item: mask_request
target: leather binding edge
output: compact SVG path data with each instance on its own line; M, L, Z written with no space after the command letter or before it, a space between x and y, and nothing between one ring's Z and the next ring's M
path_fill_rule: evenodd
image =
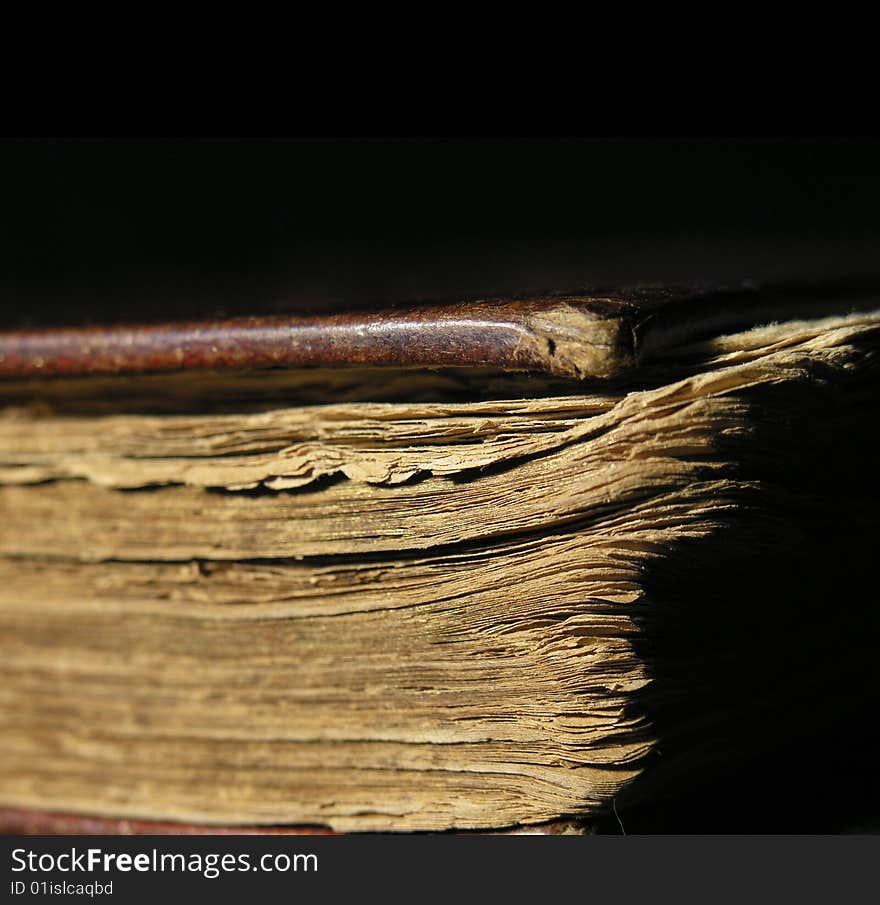
M715 332L736 330L774 320L836 313L878 304L880 284L759 287L746 284L732 288L638 289L596 294L553 293L537 296L309 316L295 315L144 324L10 330L0 332L0 380L52 377L157 373L184 370L236 370L362 366L418 368L479 367L538 373L573 379L614 377L675 346Z
M313 826L215 826L144 820L114 818L32 811L0 807L0 835L341 835L325 827ZM474 834L535 835L555 835L586 834L589 829L587 824L579 821L560 820L549 823L496 830L482 830Z

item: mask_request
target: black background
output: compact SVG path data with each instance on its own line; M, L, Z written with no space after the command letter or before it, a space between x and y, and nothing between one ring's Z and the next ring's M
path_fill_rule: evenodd
M360 139L126 139L8 139L0 143L0 287L6 323L128 319L368 305L609 284L862 276L877 272L880 196L877 140L852 138Z

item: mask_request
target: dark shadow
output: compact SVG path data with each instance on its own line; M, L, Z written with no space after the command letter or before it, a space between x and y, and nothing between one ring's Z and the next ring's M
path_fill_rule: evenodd
M744 492L736 516L713 539L684 541L655 562L644 577L647 598L639 653L651 664L652 691L640 702L653 722L660 741L644 774L615 803L625 832L747 833L880 831L880 609L877 598L878 516L877 452L867 431L878 410L880 382L875 368L856 381L826 379L830 376L817 366L810 388L794 396L782 385L750 393L757 422L755 435L725 445L738 477L757 484ZM613 812L599 823L601 832L620 833L620 824Z

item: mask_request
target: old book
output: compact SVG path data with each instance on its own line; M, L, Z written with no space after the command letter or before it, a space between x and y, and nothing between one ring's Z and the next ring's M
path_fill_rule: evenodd
M223 826L314 826L346 831L498 828L589 816L663 793L719 760L763 762L770 776L793 745L813 764L816 713L829 725L864 719L877 698L865 644L877 609L863 591L878 522L875 453L864 433L877 411L880 304L871 292L844 293L818 287L785 291L647 292L577 295L335 316L11 332L0 338L0 808Z

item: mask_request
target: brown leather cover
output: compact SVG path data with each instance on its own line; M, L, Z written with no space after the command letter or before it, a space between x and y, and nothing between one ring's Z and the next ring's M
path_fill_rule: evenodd
M222 827L203 825L189 825L176 823L36 812L14 809L0 809L0 834L7 835L339 835L330 829L319 827L244 826L236 827ZM586 834L589 828L581 822L558 821L550 823L501 831L505 834L551 835Z
M758 287L747 285L723 289L643 289L588 293L551 292L539 296L353 311L309 316L294 314L176 322L7 330L0 333L0 379L209 370L366 366L429 368L461 366L536 372L571 378L608 377L616 375L664 349L709 333L742 328L756 323L873 305L880 296L874 285L806 286Z

